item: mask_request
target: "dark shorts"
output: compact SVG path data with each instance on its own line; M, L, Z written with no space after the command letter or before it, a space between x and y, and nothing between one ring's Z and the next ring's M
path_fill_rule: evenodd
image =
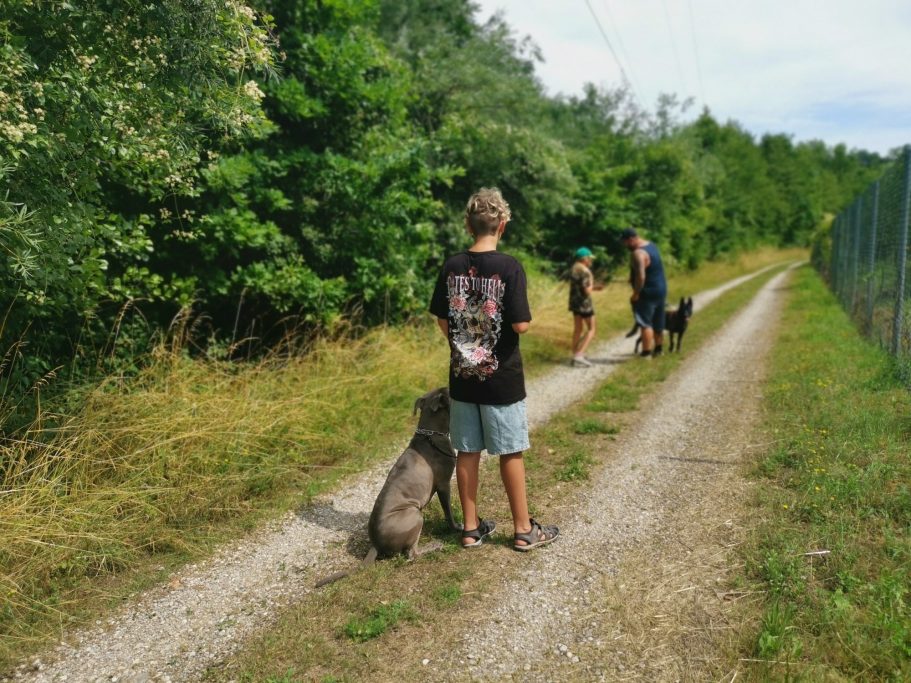
M640 299L633 304L633 309L635 320L640 326L654 329L656 332L661 333L665 328L665 303L663 298L658 298L654 299Z
M594 311L584 312L573 311L573 315L576 316L586 319L590 318L594 316Z

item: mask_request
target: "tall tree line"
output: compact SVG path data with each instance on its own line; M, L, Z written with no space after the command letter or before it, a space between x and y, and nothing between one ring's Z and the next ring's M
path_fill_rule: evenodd
M425 307L432 271L445 253L463 244L461 210L469 193L481 185L499 185L514 209L508 244L562 267L573 245L588 243L614 264L620 259L613 235L628 224L642 229L684 267L761 244L803 245L822 222L874 177L882 161L877 155L811 142L797 144L787 134L754 137L734 121L718 122L707 109L692 121L684 104L669 95L645 112L623 91L589 87L578 97L548 97L534 72L539 50L498 18L481 25L469 0L184 0L69 3L4 0L0 18L0 285L5 295L3 389L6 399L33 388L36 379L78 355L128 356L169 325L180 309L205 313L212 348L247 338L272 340L292 326L324 327L352 317L365 324L404 319Z

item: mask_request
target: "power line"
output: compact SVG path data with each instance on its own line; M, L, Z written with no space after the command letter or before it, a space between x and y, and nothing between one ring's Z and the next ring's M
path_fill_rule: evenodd
M639 102L640 107L644 108L642 101L633 83L626 73L602 25L589 0L585 0L587 6L599 30L613 57L615 62L619 69L625 83L629 85L633 92L634 96Z
M626 50L620 33L619 24L614 18L610 8L608 0L603 0L603 4L608 18L608 22L613 26L620 52L624 61L628 66L630 75L634 82L638 82L633 64L633 60L631 60Z
M667 0L662 0L662 4L666 20L668 30L677 73L682 88L686 91L686 81L682 71L681 64L675 41L670 15L667 4Z
M697 71L698 81L704 108L708 106L708 104L703 83L700 61L697 45L694 14L692 4L692 0L688 0L687 4L688 4L690 23L692 43Z

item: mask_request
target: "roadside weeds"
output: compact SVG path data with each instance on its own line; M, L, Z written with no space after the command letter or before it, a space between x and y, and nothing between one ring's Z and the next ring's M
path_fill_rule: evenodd
M767 449L756 459L754 476L758 485L753 516L757 521L738 553L743 566L737 577L758 599L753 611L758 629L744 634L744 680L839 681L849 679L904 681L911 679L911 493L911 422L911 393L902 384L887 354L862 338L814 270L803 268L795 274L777 353L772 363L766 406Z

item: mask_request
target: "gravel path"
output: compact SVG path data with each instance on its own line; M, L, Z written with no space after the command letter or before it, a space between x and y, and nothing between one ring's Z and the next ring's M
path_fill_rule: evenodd
M68 638L43 657L21 666L2 681L58 681L183 682L197 679L206 669L239 649L247 638L266 627L279 608L311 590L315 578L352 564L344 545L354 535L362 534L374 500L393 461L408 441L404 440L391 451L389 459L355 478L333 495L242 540L203 563L186 566L166 584L150 590L107 619ZM698 450L689 438L699 432L686 425L695 407L703 418L722 414L707 401L721 401L712 388L727 380L725 373L742 374L744 350L754 350L752 342L775 308L775 288L768 287L711 348L692 360L667 393L675 397L668 407L654 412L655 425L648 430L656 441L648 446L648 452L686 455ZM557 552L539 553L527 570L530 576L550 575L560 567L563 581L588 582L592 573L565 560L590 553L589 543L604 543L604 534L625 538L627 543L648 532L661 512L659 505L640 505L667 474L669 463L655 455L639 462L644 469L623 473L623 484L610 487L616 494L607 502L594 495L606 487L597 481L590 499L580 505L579 527L552 548ZM629 359L633 340L617 337L593 349L590 357L600 362L585 371L563 365L528 385L529 424L533 428L592 390L612 372L618 361ZM574 615L569 606L556 603L545 621L537 611L523 622L524 640L511 640L492 623L486 636L496 639L496 675L508 675L519 643L552 643L557 634L568 634ZM764 271L759 271L693 297L697 311L722 293ZM622 548L617 542L599 550L596 562L602 569L612 563ZM510 605L523 604L524 598L503 595L501 606L514 619ZM556 600L549 581L541 585L542 600ZM666 426L674 418L679 426L670 432ZM468 662L467 655L454 655Z

